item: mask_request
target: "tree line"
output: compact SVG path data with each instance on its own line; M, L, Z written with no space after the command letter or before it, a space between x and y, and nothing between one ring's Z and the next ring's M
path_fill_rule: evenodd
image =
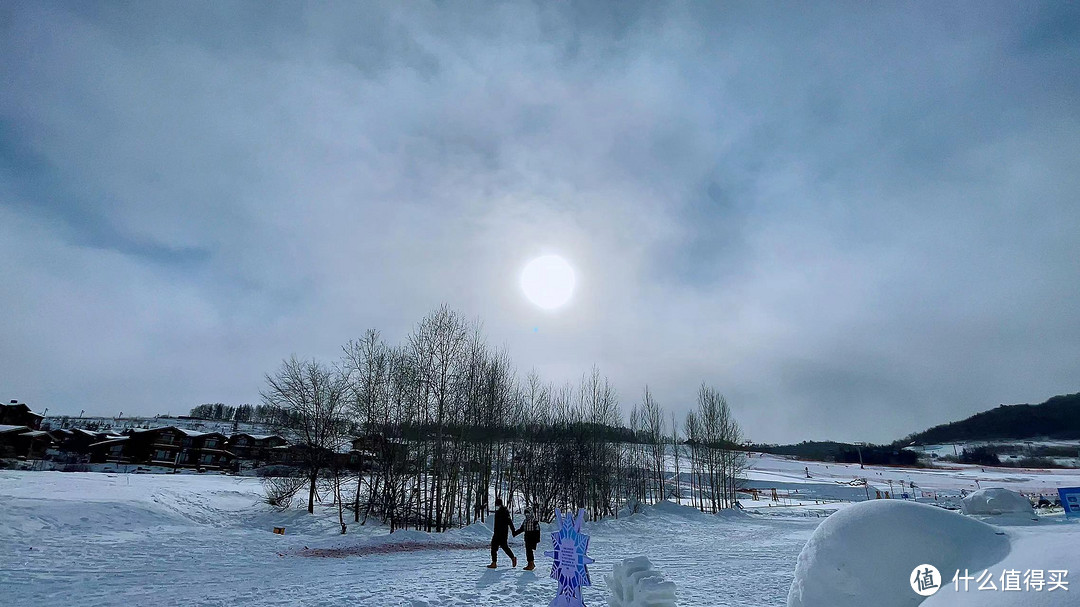
M264 404L255 405L247 404L232 406L221 403L205 403L192 408L189 413L189 417L208 420L233 421L243 423L258 423L274 425L280 422L279 417L281 412L278 408Z
M351 510L355 523L375 517L394 527L440 531L486 518L489 496L501 497L509 505L536 504L542 517L549 518L556 507L566 510L585 508L593 519L619 515L622 508L674 498L712 513L734 505L739 475L745 466L741 432L724 397L712 387L701 385L696 408L679 424L665 412L647 386L625 419L615 387L594 367L577 382L558 385L543 380L535 371L519 378L506 351L488 346L477 322L468 321L444 304L422 319L400 345L388 345L376 329L344 345L341 359L331 363L289 357L276 372L266 374L262 396L265 414L301 450L309 513L313 511L319 480L329 483L345 530L344 511ZM341 470L340 455L355 446L364 460L356 470Z
M921 444L941 444L1002 439L1019 439L1048 438L1065 440L1080 438L1080 393L1055 396L1038 405L1026 404L1004 405L973 415L963 420L935 426L925 431L909 435L895 443L900 445Z

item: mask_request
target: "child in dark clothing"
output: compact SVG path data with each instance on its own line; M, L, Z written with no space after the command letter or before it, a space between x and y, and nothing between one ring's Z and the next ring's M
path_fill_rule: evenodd
M524 541L526 549L526 554L528 563L524 570L531 570L535 569L534 556L534 551L540 540L540 525L536 515L535 505L532 509L526 508L524 512L525 519L520 528L514 531L512 535L516 536L524 531L525 535Z

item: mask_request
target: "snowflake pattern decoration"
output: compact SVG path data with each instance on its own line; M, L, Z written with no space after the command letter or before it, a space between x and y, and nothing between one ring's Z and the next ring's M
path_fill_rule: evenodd
M553 551L545 551L544 555L554 559L550 576L559 582L558 595L549 603L549 607L585 607L582 595L582 587L591 586L587 565L595 561L586 555L590 536L583 533L581 528L585 518L585 509L579 509L576 517L568 513L564 515L557 508L554 515L560 526L559 531L552 533Z

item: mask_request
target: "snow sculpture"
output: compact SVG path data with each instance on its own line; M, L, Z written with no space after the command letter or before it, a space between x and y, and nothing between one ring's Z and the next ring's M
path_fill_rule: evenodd
M1014 514L1033 515L1033 508L1029 499L1018 493L1004 488L987 488L978 490L963 498L962 510L964 514L980 516Z
M813 533L800 553L795 568L795 577L789 590L787 607L914 607L925 599L912 591L909 577L917 565L933 564L949 583L955 571L967 569L981 571L1004 558L1010 551L1010 540L988 524L935 507L901 500L872 500L852 504L827 517ZM975 597L986 593L972 592Z
M665 581L661 573L653 569L650 561L644 555L627 559L620 564L615 565L611 575L604 577L611 594L608 600L609 607L675 607L675 584L669 581Z
M587 565L595 561L586 555L590 536L583 534L581 528L584 521L585 509L579 509L576 518L569 513L563 515L557 508L554 515L560 526L559 531L552 533L553 551L545 551L544 555L554 559L550 576L559 582L558 595L549 603L549 607L585 607L582 595L583 586L591 586Z

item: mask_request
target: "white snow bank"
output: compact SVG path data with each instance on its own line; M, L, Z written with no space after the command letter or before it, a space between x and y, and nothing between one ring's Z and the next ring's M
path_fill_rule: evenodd
M264 504L260 480L253 477L234 477L219 475L149 474L121 474L0 471L0 502L7 505L7 512L0 512L0 523L11 520L10 525L0 525L0 535L18 530L29 533L41 530L95 533L167 526L198 526L239 529L256 529L268 535L274 527L286 527L288 535L305 534L322 535L329 531L340 531L336 516L311 516L304 509L274 510ZM358 527L350 524L350 533Z
M481 539L488 538L489 540L493 532L491 526L482 522L478 521L461 528L458 531L462 536Z
M1024 514L1031 515L1034 511L1029 499L1018 493L1004 488L986 488L974 492L962 499L962 510L964 514L980 516L1010 514Z
M978 590L980 583L976 581L960 582L956 584L951 583L957 569L945 570L939 566L944 582L941 589L923 603L922 607L1063 607L1078 604L1076 574L1080 569L1080 552L1076 548L1079 539L1080 525L1061 522L1016 534L1010 533L1013 541L1011 552L1000 562L964 572L964 567L960 567L960 575L979 577L986 570L996 589ZM1034 586L1025 586L1024 580L1029 571L1040 571L1044 581L1049 582L1051 570L1068 571L1063 581L1068 582L1068 590L1056 589L1048 592L1048 585L1037 591ZM1003 591L1002 574L1008 570L1016 573L1021 591Z
M153 527L182 525L188 522L185 518L160 507L156 508L146 504L110 503L81 504L73 502L57 501L46 508L42 508L40 501L20 498L7 498L4 503L0 538L13 535L30 536L43 533L60 533L83 534L105 531L119 531L142 530Z
M604 576L605 581L611 594L608 599L609 607L675 607L675 595L676 587L673 582L665 581L661 573L653 569L650 561L644 555L624 560L613 567L612 574Z
M989 525L939 508L900 500L873 500L852 505L833 514L817 528L799 555L787 603L789 607L885 607L917 605L923 598L914 592L909 585L909 576L920 564L931 564L950 576L957 568L981 569L1004 558L1009 550L1009 540Z
M692 506L682 505L669 500L663 500L649 506L645 506L642 511L645 514L669 515L682 517L693 518L704 516L704 513Z

